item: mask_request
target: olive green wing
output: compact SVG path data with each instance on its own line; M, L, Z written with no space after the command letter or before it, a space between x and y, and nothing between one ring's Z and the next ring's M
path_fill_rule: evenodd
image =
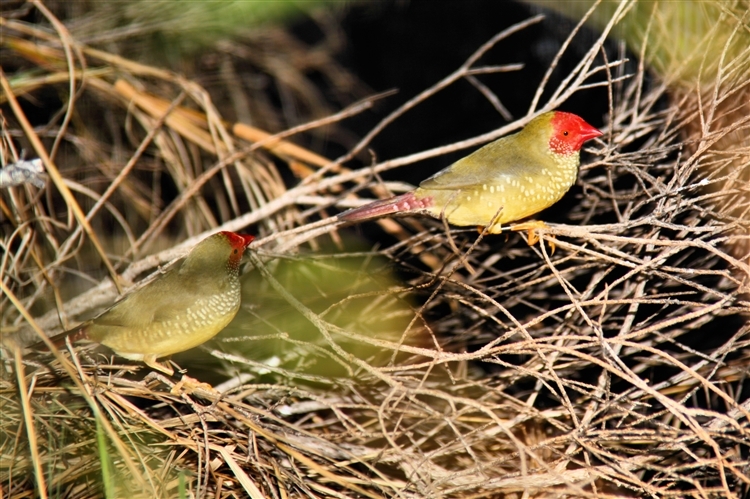
M421 183L419 188L429 190L455 190L480 187L484 185L492 185L496 186L527 175L533 175L542 168L544 158L532 151L519 149L516 140L508 140L515 136L510 136L502 138L483 147L471 154L459 160Z
M183 288L188 287L189 289L176 290L175 286L178 281L178 268L173 267L153 281L134 291L97 317L93 321L90 336L96 341L102 337L107 329L122 328L144 328L155 322L162 322L175 317L180 310L184 310L191 305L191 296L198 296L197 291L198 283L188 280L180 280L179 285Z

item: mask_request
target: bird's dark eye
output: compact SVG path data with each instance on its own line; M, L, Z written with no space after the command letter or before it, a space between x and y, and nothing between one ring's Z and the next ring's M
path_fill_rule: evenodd
M564 136L568 136L569 134L569 132L568 131L564 131L563 134Z
M239 251L235 248L233 251L234 254L237 254L238 252Z

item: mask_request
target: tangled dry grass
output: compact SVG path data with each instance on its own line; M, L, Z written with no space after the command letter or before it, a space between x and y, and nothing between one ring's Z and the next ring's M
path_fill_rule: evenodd
M749 487L750 398L746 383L750 353L748 322L750 158L746 140L726 141L729 134L747 138L750 120L742 98L750 81L749 64L728 64L710 91L687 92L676 102L667 87L648 83L642 67L630 75L623 60L601 61L601 38L566 81L542 103L544 80L530 109L540 112L558 107L573 93L597 84L608 88L611 107L603 140L588 148L579 183L583 187L564 224L540 231L544 242L555 236L556 250L450 228L435 220L379 220L386 244L366 252L353 249L349 233L328 216L360 202L358 193L385 194L377 173L485 142L521 126L528 117L479 138L351 170L351 160L386 125L452 82L484 73L515 69L481 67L479 56L539 19L535 18L499 34L449 77L402 107L343 157L333 162L292 143L293 136L334 124L372 104L368 99L339 113L275 135L223 120L207 91L193 80L83 46L50 16L55 33L3 18L5 53L30 60L41 73L0 75L7 115L2 128L4 157L10 160L23 137L43 161L50 180L45 190L27 186L2 191L2 284L3 372L0 388L0 488L4 496L257 497L737 497ZM243 310L228 331L185 364L190 375L213 386L178 382L158 374L138 375L143 367L80 344L46 354L24 350L18 345L71 325L112 302L119 288L125 290L212 231L251 229L260 233L247 269ZM48 125L32 127L18 100L51 88L67 96L62 107L51 112ZM78 118L86 105L102 115L110 130L97 129ZM169 204L162 203L164 184L174 191ZM287 172L294 172L300 180L289 188Z

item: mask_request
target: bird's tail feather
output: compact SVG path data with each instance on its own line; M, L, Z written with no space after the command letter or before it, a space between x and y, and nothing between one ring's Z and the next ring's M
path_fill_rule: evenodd
M53 345L58 349L64 347L66 343L66 339L69 337L72 343L82 339L88 338L88 327L91 323L87 321L72 329L60 333L49 338ZM33 351L46 351L47 347L44 341L40 341L28 347Z
M404 194L386 199L373 202L358 208L351 209L338 215L338 220L349 221L359 221L400 213L409 213L421 210L428 206L432 199L426 198L417 198L412 191Z

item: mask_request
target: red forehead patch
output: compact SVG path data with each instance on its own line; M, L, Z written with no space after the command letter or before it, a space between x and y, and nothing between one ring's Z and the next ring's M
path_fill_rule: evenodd
M567 155L578 152L586 141L601 136L602 132L590 125L577 115L570 113L557 111L550 120L552 127L552 133L549 142L549 146L552 151L558 154Z
M226 237L232 247L241 248L245 248L254 240L254 236L251 235L239 234L232 232L227 231L223 231L219 233Z

